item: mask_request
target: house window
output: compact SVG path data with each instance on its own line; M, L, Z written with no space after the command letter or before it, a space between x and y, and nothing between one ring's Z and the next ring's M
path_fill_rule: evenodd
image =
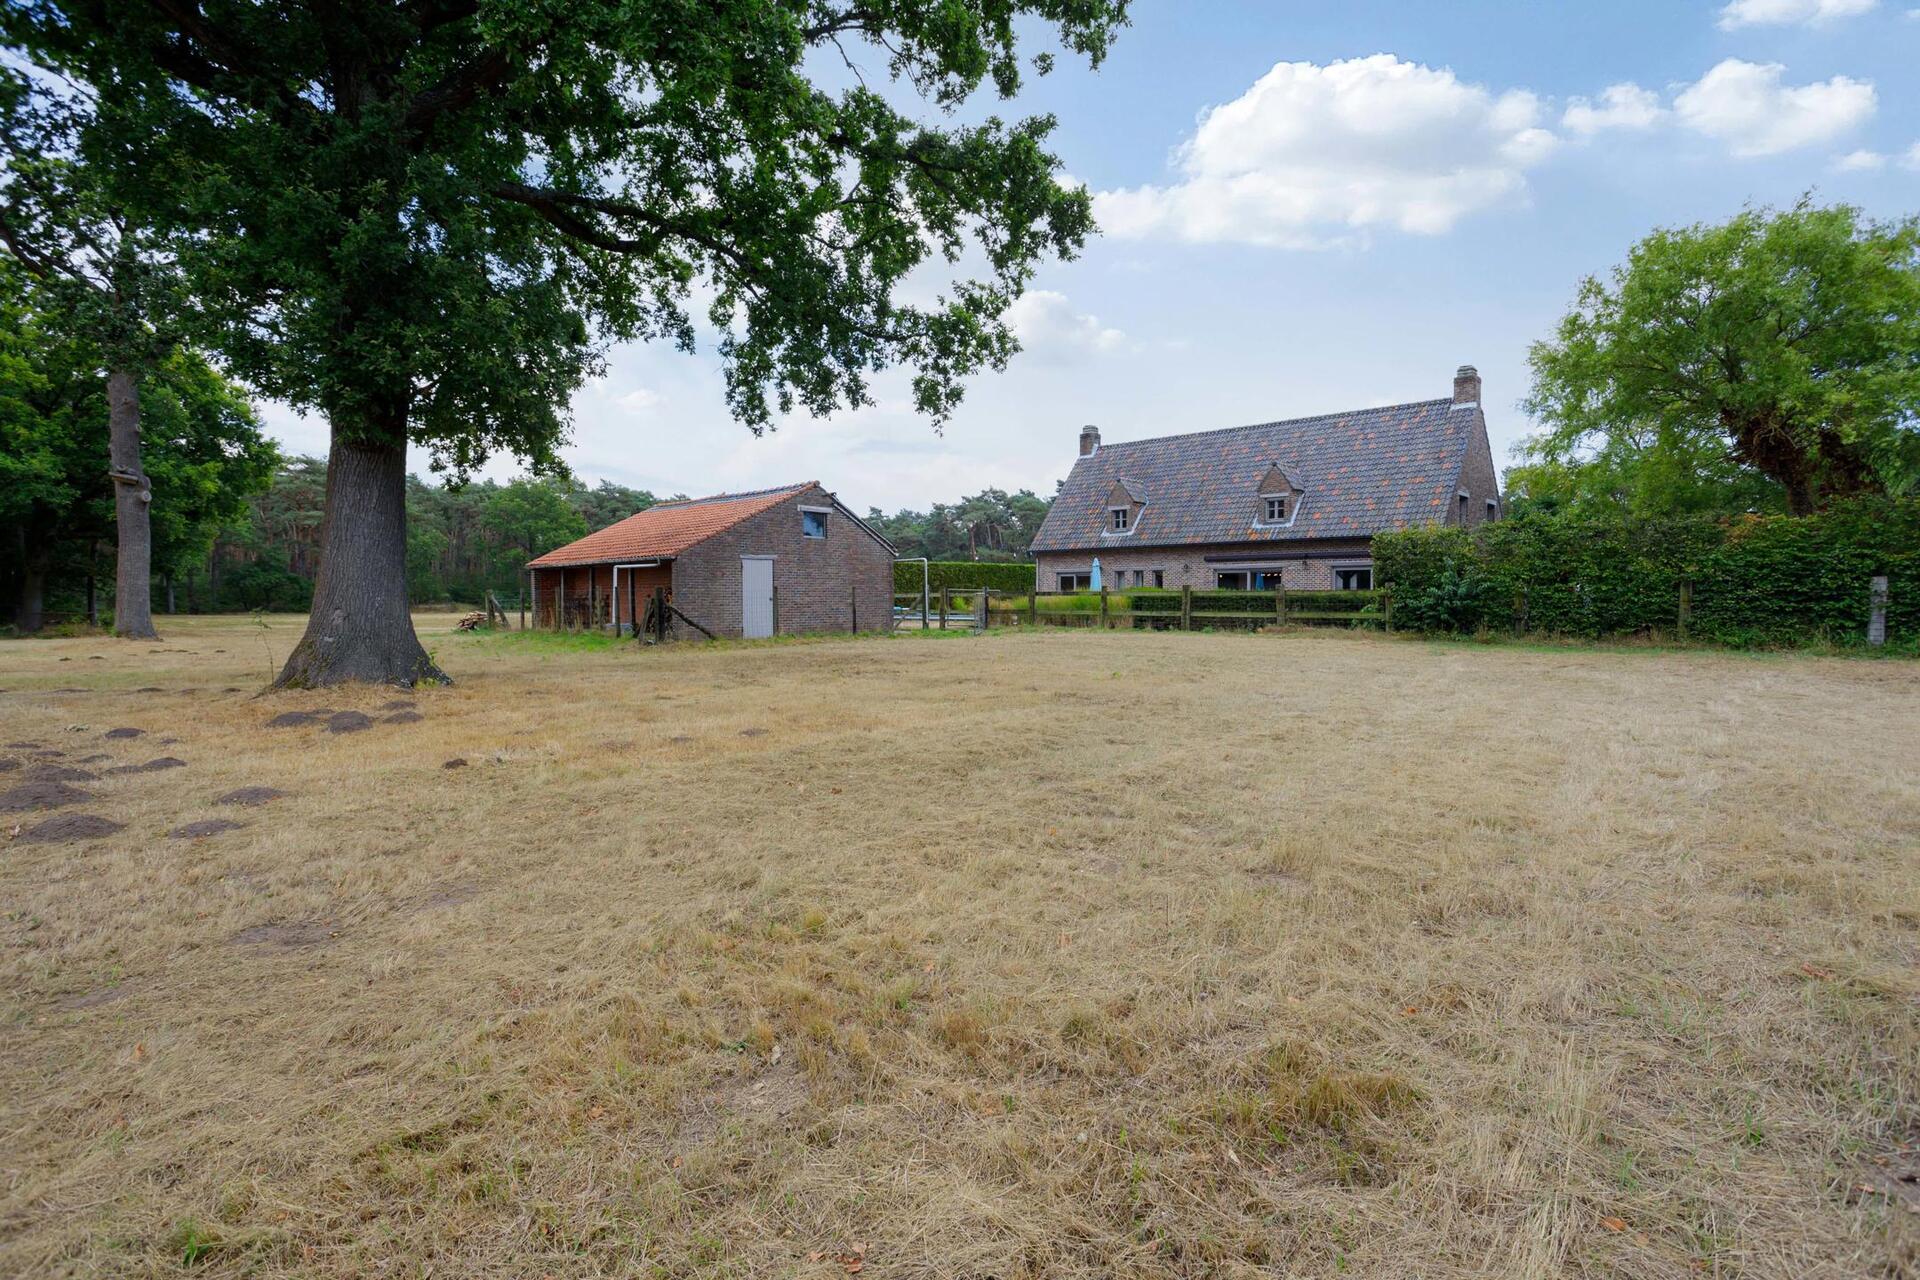
M1489 498L1486 502L1486 520L1490 522L1498 519L1498 504L1496 500Z
M1279 569L1268 571L1257 571L1252 574L1251 587L1255 590L1273 590L1279 588L1282 584L1282 574Z
M1371 566L1334 568L1334 585L1336 590L1371 590L1373 585Z
M1249 575L1244 571L1218 571L1216 575L1216 585L1219 590L1247 590Z
M1164 588L1164 570L1154 570L1152 573L1152 585L1156 588Z
M1136 570L1132 570L1132 585L1139 587L1144 584L1144 571Z
M827 535L827 517L826 512L802 509L803 536L814 539L824 539Z
M1469 495L1461 492L1458 496L1458 505L1459 523L1463 526L1467 524Z
M1112 532L1126 532L1130 526L1131 511L1125 507L1115 507L1110 509L1110 527Z
M1080 573L1060 573L1058 577L1058 590L1065 592L1087 590L1090 586L1090 574Z
M1265 499L1266 521L1270 523L1284 523L1287 518L1287 498L1283 496L1270 496Z

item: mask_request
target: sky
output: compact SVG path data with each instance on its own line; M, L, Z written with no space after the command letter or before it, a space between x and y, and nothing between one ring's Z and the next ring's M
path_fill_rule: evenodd
M1884 219L1920 211L1920 11L1911 0L1449 0L1135 0L1130 23L1097 73L1067 54L1009 106L984 93L966 114L1056 114L1055 149L1068 176L1091 190L1102 232L1074 262L1045 265L1010 316L1025 348L1006 372L971 379L965 402L940 433L912 411L903 376L876 379L876 406L819 420L799 414L760 438L728 417L712 332L692 357L665 345L613 348L606 373L576 395L566 460L579 477L692 496L818 479L854 509L920 509L989 487L1050 493L1072 465L1082 424L1096 424L1109 442L1447 396L1456 365L1478 366L1496 462L1533 428L1523 411L1529 344L1550 334L1586 275L1606 273L1650 229L1727 219L1749 203L1848 202ZM267 404L268 429L290 450L325 455L325 424ZM885 78L882 59L854 53L873 81ZM499 457L482 473L503 479L521 468Z

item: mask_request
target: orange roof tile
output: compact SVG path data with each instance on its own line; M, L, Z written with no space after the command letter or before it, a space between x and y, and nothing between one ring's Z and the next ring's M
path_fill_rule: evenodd
M534 559L528 567L556 567L672 557L694 545L815 486L815 481L773 489L740 494L724 494L692 500L661 503Z

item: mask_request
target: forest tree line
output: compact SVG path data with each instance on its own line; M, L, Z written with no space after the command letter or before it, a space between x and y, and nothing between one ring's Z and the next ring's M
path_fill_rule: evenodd
M485 479L461 486L437 485L410 474L407 484L407 591L414 606L446 602L477 603L489 589L510 607L523 584L522 570L527 561L662 501L651 492L603 480L591 486L571 478L522 476L503 483ZM237 517L220 529L198 562L184 566L178 580L167 584L168 608L186 611L301 611L310 607L318 561L325 486L325 460L301 456L283 461ZM926 511L869 512L869 523L895 543L900 556L947 560L1013 561L1022 559L1050 504L1031 492L990 489L952 503L935 503Z

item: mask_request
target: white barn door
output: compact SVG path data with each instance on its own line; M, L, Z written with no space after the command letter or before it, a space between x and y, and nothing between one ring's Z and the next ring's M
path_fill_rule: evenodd
M742 556L742 635L746 638L764 638L774 635L774 616L773 583L774 559L770 556Z

